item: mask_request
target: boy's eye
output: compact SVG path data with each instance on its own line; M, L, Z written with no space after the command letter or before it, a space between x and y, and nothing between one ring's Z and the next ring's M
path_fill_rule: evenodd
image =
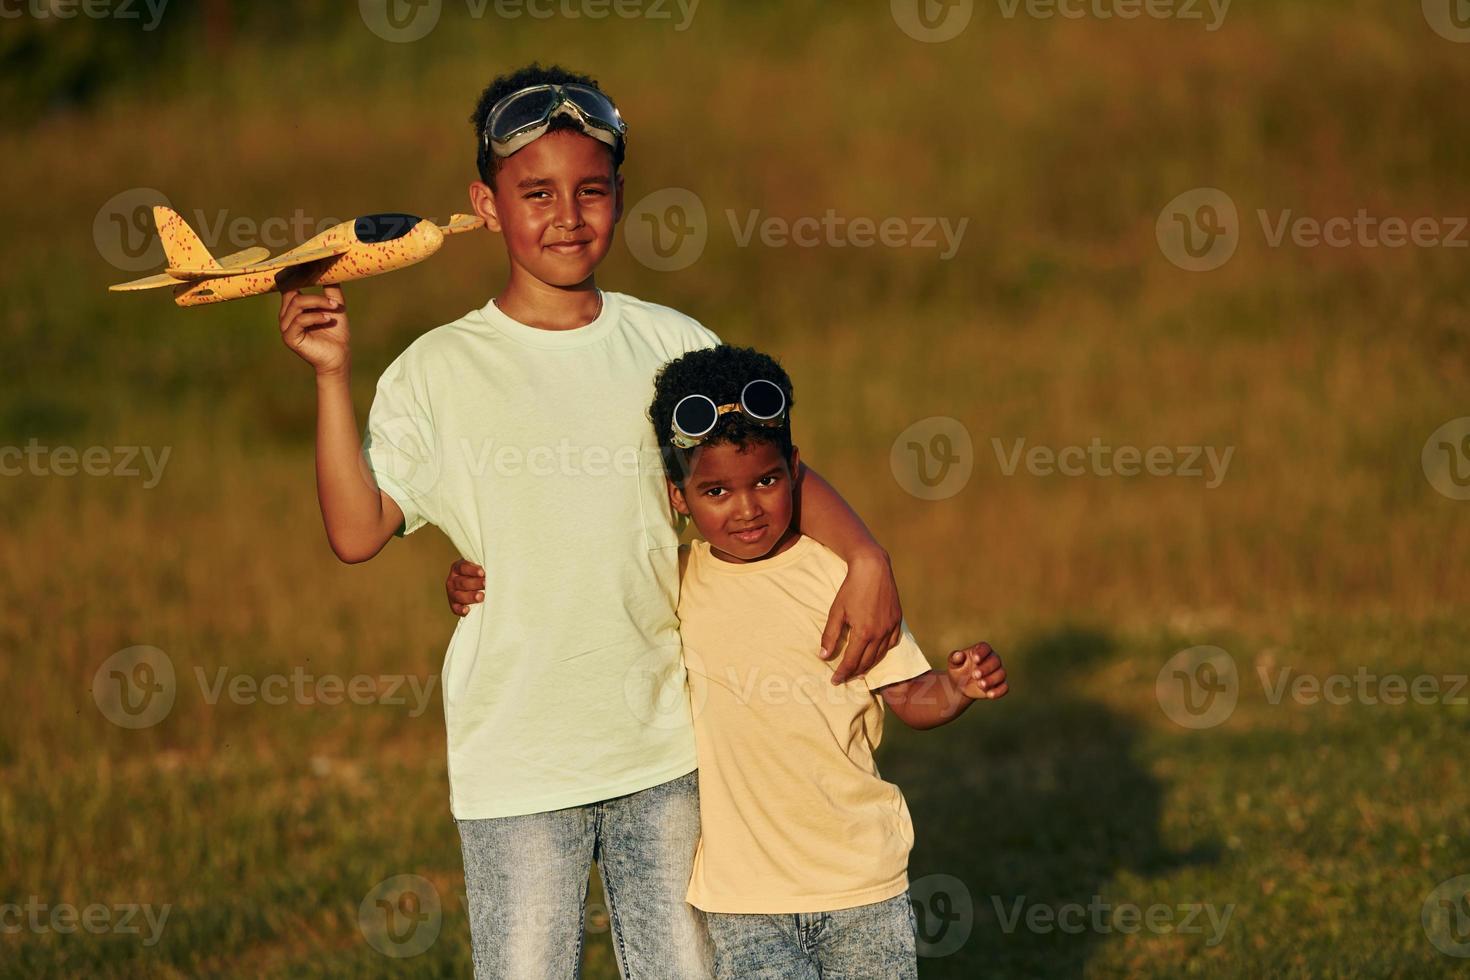
M769 486L774 484L778 479L777 475L772 474L761 478L757 485L764 485Z
M708 490L703 494L706 496L713 496L719 493L725 492L723 487L715 487Z

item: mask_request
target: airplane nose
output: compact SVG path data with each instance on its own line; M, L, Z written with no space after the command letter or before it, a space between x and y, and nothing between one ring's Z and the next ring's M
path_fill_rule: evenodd
M444 242L444 233L436 223L429 219L421 219L414 228L411 234L425 246L431 249L436 249Z

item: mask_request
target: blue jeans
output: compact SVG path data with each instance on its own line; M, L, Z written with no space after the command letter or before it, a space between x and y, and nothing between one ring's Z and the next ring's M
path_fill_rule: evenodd
M604 887L614 950L621 975L629 980L709 980L712 956L702 914L684 901L699 836L697 771L636 793L581 806L521 816L458 821L464 861L475 973L478 980L563 980L579 976L589 867L596 860Z
M899 896L880 902L837 911L799 914L751 914L707 913L706 921L715 952L714 973L719 980L895 980L914 980L917 976L916 921L907 890Z

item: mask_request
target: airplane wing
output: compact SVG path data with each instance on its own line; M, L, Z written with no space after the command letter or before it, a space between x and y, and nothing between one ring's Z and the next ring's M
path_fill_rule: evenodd
M125 291L142 290L180 284L182 280L168 274L164 273L150 276L127 282L111 285L107 288L111 291Z
M314 248L304 251L297 249L265 261L257 261L227 268L223 273L219 270L180 268L168 268L165 273L178 279L188 281L218 277L222 275L239 275L280 270L343 254L352 246L344 244L335 246Z
M246 265L260 261L269 257L269 249L259 246L255 246L238 251L219 259L220 264L227 268Z
M218 261L226 272L215 271L213 275L229 274L238 271L238 267L261 261L269 256L269 249L256 245L228 255ZM149 289L178 284L188 280L171 275L166 272L123 283L108 286L111 291L129 291Z
M483 220L477 216L464 214L452 214L448 223L438 227L446 235L457 233L483 227Z

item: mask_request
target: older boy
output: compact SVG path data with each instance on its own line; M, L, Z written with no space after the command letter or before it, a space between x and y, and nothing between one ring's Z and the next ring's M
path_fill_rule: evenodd
M344 562L368 561L391 539L433 522L483 571L496 614L469 613L454 632L443 667L451 804L461 834L476 970L479 977L567 977L578 969L589 863L597 861L608 900L614 947L624 977L688 979L709 975L709 945L700 918L683 900L698 837L696 756L688 704L670 718L662 705L681 702L685 681L677 619L677 534L664 490L660 453L642 415L659 366L688 351L718 344L717 336L674 310L596 288L593 271L609 250L622 207L625 125L612 102L585 76L535 65L493 81L474 111L480 179L469 186L474 211L506 242L509 281L487 305L420 337L382 374L361 445L348 389L349 331L342 291L282 295L282 341L317 370L317 491L331 547ZM802 528L848 560L851 572L832 608L822 646L830 652L844 626L851 638L840 676L868 669L898 638L902 614L886 555L829 485L811 473L800 485Z

